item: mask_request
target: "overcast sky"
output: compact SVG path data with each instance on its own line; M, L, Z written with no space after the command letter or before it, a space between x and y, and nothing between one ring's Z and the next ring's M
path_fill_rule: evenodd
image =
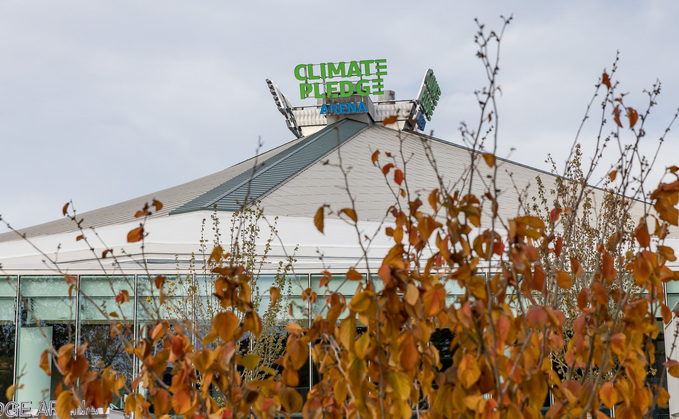
M483 75L473 41L476 16L490 28L501 28L500 15L515 16L504 38L501 62L500 135L499 155L545 170L547 152L561 159L567 153L598 78L620 50L619 79L632 107L645 107L643 90L661 79L664 88L646 138L650 149L679 105L678 1L526 1L514 4L504 1L464 2L345 1L339 2L297 1L89 1L0 1L0 214L17 229L59 218L62 205L72 199L80 213L185 182L223 169L254 155L259 136L267 150L293 139L264 82L272 78L296 106L312 103L300 100L293 70L296 64L386 58L389 66L384 88L396 91L397 99L414 99L426 69L434 69L443 95L426 130L448 141L459 142L459 122L473 122L478 115L472 91L483 86ZM678 126L665 143L659 167L679 162ZM592 136L582 137L586 151Z

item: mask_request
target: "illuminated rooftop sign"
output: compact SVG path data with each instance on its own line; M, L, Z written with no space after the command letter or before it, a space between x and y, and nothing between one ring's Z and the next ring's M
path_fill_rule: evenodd
M300 81L300 97L304 99L310 97L318 99L325 98L348 97L355 94L363 96L384 94L384 81L383 76L387 75L387 68L386 59L375 59L334 63L306 64L300 64L295 67L294 72L296 79Z

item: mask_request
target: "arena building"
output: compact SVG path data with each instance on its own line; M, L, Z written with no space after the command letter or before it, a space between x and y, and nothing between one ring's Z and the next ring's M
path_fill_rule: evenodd
M81 225L67 218L20 230L20 234L0 234L0 263L7 280L0 282L0 401L7 416L49 414L59 376L54 365L52 377L46 376L37 363L49 339L56 348L69 341L91 342L88 350L91 363L103 362L131 374L138 368L129 361L120 343L110 340L107 320L95 306L116 307L115 296L123 289L128 289L131 300L120 313L139 337L153 316L150 280L159 273L178 283L208 284L210 277L203 262L215 241L231 242L231 222L244 203L264 211L254 253L268 256L262 263L259 287L266 290L283 263L294 257L294 270L284 273L292 278L288 298L297 305L293 315L303 325L314 315L315 307L301 300L302 289L318 287L323 269L343 275L353 265L360 271L378 267L390 244L384 235L385 217L395 198L380 169L370 159L375 150L403 157L408 161L406 175L410 190L426 202L427 193L440 184L429 157L435 155L436 167L450 187L467 175L473 159L480 160L481 154L465 147L421 133L430 119L441 91L431 70L426 72L419 94L412 100L396 100L394 93L383 89L386 60L371 60L321 66L299 65L294 74L301 81L300 97L317 99L315 105L294 107L272 81L267 81L277 107L296 138L275 149L211 175L193 181L104 208L76 215ZM520 213L519 195L529 197L537 195L536 177L540 177L547 190L555 187L554 175L505 159L497 159L500 170L497 187L504 192L500 195L499 214L504 220ZM135 214L148 204L152 213L143 226L147 235L142 245L127 243L127 233L141 225ZM340 212L354 199L361 234L348 227ZM69 286L62 274L75 275L86 298L77 293L69 300ZM326 205L325 234L320 234L313 222L317 209ZM18 381L23 385L12 400L5 399L5 389ZM679 287L672 285L667 298L671 308L679 299ZM374 236L365 256L356 242ZM491 173L485 164L480 164L479 179ZM323 76L336 76L340 81L330 87ZM302 386L313 385L314 375L311 369ZM679 387L673 380L670 384L671 395L679 395ZM485 186L477 182L472 192L483 194ZM180 300L194 297L179 292L172 297ZM355 289L346 285L341 291L349 297ZM398 117L385 127L383 120L393 114ZM278 233L272 241L269 234L273 224ZM162 202L162 209L156 211L153 201ZM679 402L670 410L679 413ZM163 311L162 316L171 317L175 314ZM602 197L603 191L595 191L595 197ZM459 290L449 285L451 295ZM656 356L662 362L664 350Z

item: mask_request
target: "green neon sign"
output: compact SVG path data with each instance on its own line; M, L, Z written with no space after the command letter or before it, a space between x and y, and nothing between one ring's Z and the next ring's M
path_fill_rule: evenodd
M295 78L300 81L300 95L301 99L312 97L317 99L323 98L347 97L355 94L363 96L384 94L384 81L383 76L387 75L387 68L386 59L375 59L373 60L365 60L334 63L306 64L300 64L295 67L294 72Z

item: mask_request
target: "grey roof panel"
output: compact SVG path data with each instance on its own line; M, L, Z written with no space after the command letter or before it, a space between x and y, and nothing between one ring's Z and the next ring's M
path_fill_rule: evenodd
M241 209L244 203L256 201L280 185L334 150L341 144L350 139L367 127L366 123L345 119L327 127L283 151L260 162L254 167L238 175L170 212L170 215L203 210L235 211Z

